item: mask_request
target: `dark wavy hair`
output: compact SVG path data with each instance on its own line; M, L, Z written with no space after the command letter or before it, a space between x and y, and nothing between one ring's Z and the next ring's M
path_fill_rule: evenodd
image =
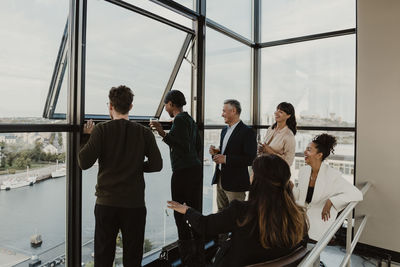
M289 128L293 133L295 136L297 132L297 124L295 114L295 110L292 104L291 104L287 102L281 102L277 107L277 109L279 109L283 111L289 115L292 115L287 119L286 123ZM276 121L271 128L274 129L277 125Z
M322 159L322 161L326 159L330 154L330 153L334 154L334 148L337 144L337 140L334 136L324 133L314 137L312 141L315 145L318 152L323 154Z
M130 88L124 85L121 85L117 87L112 87L109 92L109 99L111 104L118 113L123 114L127 114L129 111L130 106L132 103L134 95Z
M172 103L172 104L179 108L180 108L187 104L186 103L185 97L183 93L181 91L177 90L170 90L166 95L164 99L164 103L167 104L170 100Z
M256 219L260 237L260 242L264 248L278 247L283 248L291 248L300 243L306 235L308 231L308 223L305 209L296 204L289 181L291 175L289 167L285 160L276 155L268 155L255 158L253 164L254 179L250 187L249 198L249 207L243 221L238 221L238 226L243 226Z

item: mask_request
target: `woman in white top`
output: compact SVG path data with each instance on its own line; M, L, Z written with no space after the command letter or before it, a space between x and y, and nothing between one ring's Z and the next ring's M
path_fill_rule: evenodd
M363 197L362 193L354 186L343 178L340 172L326 164L322 162L333 152L337 142L335 137L327 134L322 134L315 137L304 152L305 162L308 166L304 166L299 170L298 185L293 188L294 196L298 205L306 206L310 225L309 232L310 239L317 241L322 237L328 228L332 225L336 218L339 211L346 207L347 204L353 201L361 201Z
M277 107L276 111L274 112L275 118L275 123L268 129L265 137L264 142L259 145L259 153L264 155L273 154L280 156L282 158L291 166L293 162L295 154L295 149L296 141L295 143L296 125L297 125L296 120L294 107L290 103L282 102Z

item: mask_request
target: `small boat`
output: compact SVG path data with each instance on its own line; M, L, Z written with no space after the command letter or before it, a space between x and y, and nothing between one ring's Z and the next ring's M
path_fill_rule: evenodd
M58 159L57 162L56 169L55 171L51 173L51 177L54 178L56 178L66 176L66 168L64 167L59 168L58 163Z
M55 171L51 173L52 178L56 178L66 176L66 168L64 167L62 168L60 168Z
M42 239L40 234L35 234L30 237L30 239L31 247L35 247L33 248L40 247L42 244Z

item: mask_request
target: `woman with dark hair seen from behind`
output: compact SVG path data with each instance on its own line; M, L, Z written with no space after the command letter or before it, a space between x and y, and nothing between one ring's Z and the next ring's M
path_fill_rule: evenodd
M285 102L281 102L277 107L274 113L275 119L275 123L268 129L263 143L259 144L258 150L259 154L273 154L277 155L281 157L291 166L293 162L295 154L295 135L297 131L296 127L297 125L294 108L292 104Z
M298 185L292 189L296 200L299 205L306 206L310 225L309 234L310 239L318 242L328 228L332 225L336 218L338 212L344 208L349 202L356 201L361 201L363 197L362 193L354 186L343 178L341 173L323 162L330 154L334 152L334 148L337 143L335 136L323 133L315 137L309 144L304 152L305 163L308 165L299 169Z
M186 103L185 97L182 92L175 90L171 90L164 98L165 109L172 118L174 118L172 126L168 134L166 133L159 122L155 121L150 121L150 126L156 130L170 148L170 155L172 168L171 187L171 191L172 199L190 205L197 210L201 210L202 188L202 166L199 157L202 150L202 145L197 126L193 119L188 113L183 111L183 107ZM178 244L182 261L185 266L204 266L204 244L201 238L197 235L193 235L190 229L183 219L183 215L174 211L174 216L177 227L179 240Z
M307 241L307 232L308 228L305 210L295 203L289 182L290 174L290 169L288 165L281 157L274 155L267 155L256 158L253 163L253 174L250 179L250 188L248 201L233 200L228 207L219 213L204 216L194 209L174 201L168 201L168 207L183 214L193 229L205 237L211 237L217 234L232 232L231 245L219 262L215 262L213 266L227 266L231 267L248 265L278 258L289 254L301 246L305 246Z

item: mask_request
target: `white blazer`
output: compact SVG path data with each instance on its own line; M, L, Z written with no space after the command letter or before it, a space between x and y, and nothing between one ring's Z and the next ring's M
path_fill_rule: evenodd
M308 236L312 239L318 241L320 240L328 228L332 225L336 218L339 211L340 211L346 207L348 203L355 201L361 201L363 198L361 191L344 179L339 171L330 167L326 164L322 163L317 177L311 202L308 205L305 201L306 199L311 172L311 167L307 165L302 167L299 171L298 184L293 189L293 191L296 203L307 208L307 214L310 226ZM333 205L330 211L330 218L327 222L322 220L322 210L325 204L328 199L330 199Z

